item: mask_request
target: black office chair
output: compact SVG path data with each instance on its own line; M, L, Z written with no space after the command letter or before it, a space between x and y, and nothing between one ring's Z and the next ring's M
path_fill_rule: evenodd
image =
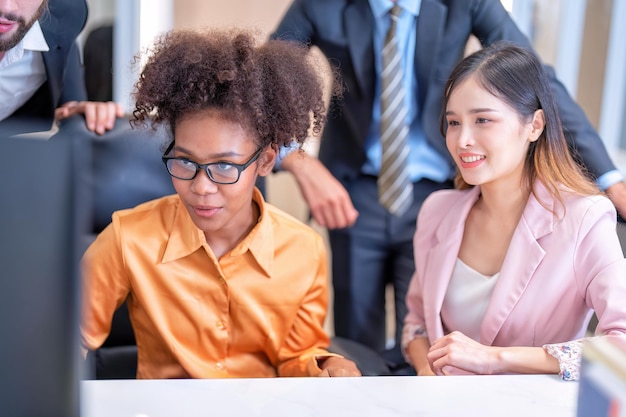
M387 376L392 375L392 371L384 359L375 351L361 344L342 337L332 337L328 352L335 353L341 355L348 359L352 360L357 365L363 376Z
M163 128L155 130L148 126L132 128L128 118L117 119L114 129L103 135L97 135L87 131L82 117L74 117L63 122L58 132L49 140L66 140L78 135L91 142L91 176L82 179L91 202L90 225L88 232L83 238L83 251L87 248L99 233L110 223L112 213L117 210L133 207L146 201L164 196L175 192L170 177L161 160L162 152L171 139ZM91 370L86 377L100 379L124 379L136 377L137 351L134 334L129 318L125 302L113 315L111 332L100 349L88 353L88 363Z

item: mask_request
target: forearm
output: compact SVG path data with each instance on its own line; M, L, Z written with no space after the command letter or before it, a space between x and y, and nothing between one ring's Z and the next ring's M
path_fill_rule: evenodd
M311 159L317 159L307 153L301 149L293 149L289 152L285 154L280 163L281 170L288 171L298 179L303 176L307 176L305 172L308 165L318 161L311 161Z
M432 370L428 361L427 355L430 348L430 344L427 337L415 337L407 346L407 352L411 362L416 371L418 376L433 375L435 374Z
M279 377L313 377L318 376L323 371L325 362L332 357L341 357L322 348L311 348L310 350L300 354L280 352L278 354L278 361L275 365Z
M490 373L495 374L513 373L528 374L558 374L560 370L559 361L548 353L543 347L493 347L496 349L495 362L493 368Z
M358 217L358 213L353 204L348 192L342 183L334 177L332 173L323 165L319 159L302 151L295 150L285 157L282 162L282 169L290 172L294 177L315 221L321 226L331 229L343 228L352 226Z

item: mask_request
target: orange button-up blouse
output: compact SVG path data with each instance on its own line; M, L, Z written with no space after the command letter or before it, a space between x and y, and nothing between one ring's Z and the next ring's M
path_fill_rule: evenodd
M114 214L111 223L97 238L82 257L83 305L80 340L87 349L98 349L109 334L113 312L127 299L130 317L135 333L138 350L137 378L188 378L314 376L320 372L316 358L331 356L325 349L330 341L322 328L327 310L327 261L324 242L314 230L265 202L257 189L254 198L261 210L260 221L240 244L217 260L206 242L204 233L195 226L177 195L168 196Z

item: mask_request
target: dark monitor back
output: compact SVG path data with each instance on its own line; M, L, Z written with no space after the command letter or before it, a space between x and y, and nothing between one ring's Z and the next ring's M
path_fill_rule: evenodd
M77 199L76 178L82 174L80 161L88 161L85 147L71 140L54 142L37 139L0 137L3 152L0 164L0 415L9 417L18 416L54 416L73 417L79 414L78 382L80 378L80 357L78 333L78 263L77 238L81 222L81 200Z

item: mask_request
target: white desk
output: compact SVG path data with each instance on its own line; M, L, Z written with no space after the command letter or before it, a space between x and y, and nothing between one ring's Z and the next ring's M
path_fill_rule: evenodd
M81 381L81 417L153 417L262 416L282 417L333 416L349 417L380 416L489 416L575 417L578 383L561 381L555 376L542 375L515 376L400 377L236 379L222 380L155 380Z

